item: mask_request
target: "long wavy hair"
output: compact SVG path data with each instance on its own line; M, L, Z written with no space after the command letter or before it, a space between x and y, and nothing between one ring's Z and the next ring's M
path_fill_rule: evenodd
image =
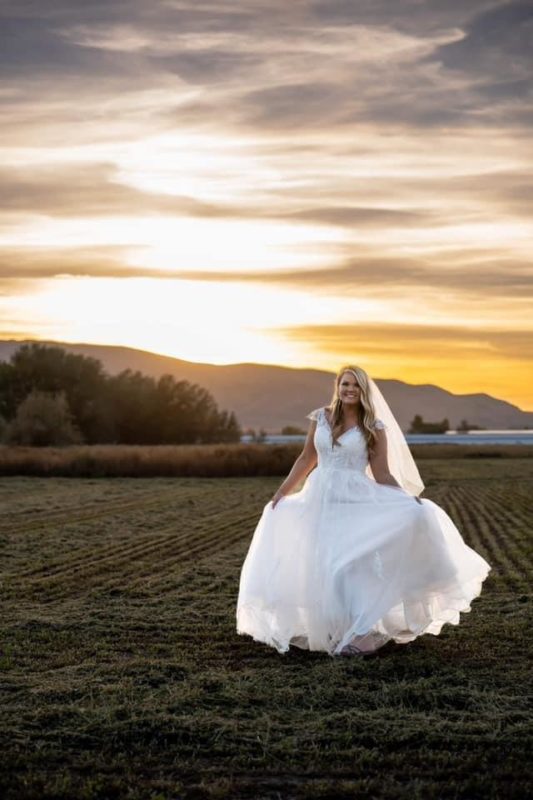
M339 396L339 387L342 376L347 371L354 374L360 387L360 401L358 405L358 425L365 439L368 451L372 452L376 439L376 435L373 427L376 417L375 411L370 396L370 386L368 374L360 367L352 365L344 365L337 373L334 380L334 391L328 407L332 433L332 446L341 445L337 438L343 431L345 422L343 412L343 403Z

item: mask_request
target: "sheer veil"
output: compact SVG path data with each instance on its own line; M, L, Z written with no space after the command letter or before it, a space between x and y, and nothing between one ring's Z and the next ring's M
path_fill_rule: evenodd
M425 488L415 462L408 446L404 435L383 395L373 379L369 377L371 399L375 412L376 418L382 420L386 427L388 459L390 471L402 487L409 493L416 496L420 495ZM369 466L366 472L371 476L372 474Z

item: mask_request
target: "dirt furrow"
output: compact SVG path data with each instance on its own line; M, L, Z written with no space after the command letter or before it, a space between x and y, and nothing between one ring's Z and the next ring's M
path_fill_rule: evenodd
M520 566L511 558L506 550L502 548L495 534L495 524L490 514L485 510L486 504L486 498L476 498L470 491L467 498L465 489L461 489L459 493L463 495L463 501L460 508L467 525L469 529L475 529L479 530L481 542L488 553L487 561L497 566L503 582L512 588L521 583L522 573Z
M135 545L130 542L123 544L112 543L99 548L95 554L95 544L81 550L77 549L75 559L72 552L67 558L17 574L17 578L36 581L49 579L77 569L85 569L114 557L137 553L142 547L155 548L161 539L154 539L152 531L150 534L136 540ZM220 515L220 503L212 502L206 507L194 509L194 514L197 521L196 526L211 518ZM166 531L178 529L182 521L177 517L172 526L168 526L159 531L158 536ZM178 508L178 512L182 514L188 513L186 509ZM236 503L231 508L243 506ZM187 531L181 536L188 536Z
M150 555L154 553L162 554L165 547L172 547L190 540L191 536L201 534L203 529L211 520L216 519L218 528L223 527L225 519L229 516L229 524L233 524L236 507L239 512L238 516L242 515L242 504L238 504L222 512L216 511L189 524L188 529L176 534L177 522L159 531L156 538L152 537L111 549L88 560L80 559L65 562L61 567L49 573L41 569L39 573L33 576L23 575L14 577L8 582L12 587L23 581L27 585L50 585L74 574L86 576L98 571L112 569L126 562Z
M28 520L21 524L5 524L0 526L0 533L11 534L22 534L45 528L69 524L73 520L82 521L104 517L145 507L147 505L157 505L163 502L166 497L175 497L175 490L169 489L156 494L149 492L145 493L142 497L131 500L103 504L99 503L93 503L89 505L68 508L58 514L40 513L37 518ZM199 492L195 489L189 496L198 496ZM188 498L180 498L181 501Z
M223 549L230 543L246 534L246 527L235 536L223 536L224 532L249 521L249 515L242 516L242 504L237 516L228 511L226 515L216 514L217 524L204 532L190 529L181 535L176 542L175 525L168 529L168 534L152 546L122 554L120 559L109 559L90 565L91 569L80 568L66 571L49 579L43 578L25 585L25 594L43 593L47 601L56 600L85 591L89 586L91 590L107 586L114 588L117 583L131 585L132 581L144 580L159 574L162 566L167 569L169 564L168 559L172 557L172 565L178 567L196 557L206 558L213 552ZM139 570L146 562L146 556L153 557L149 562L150 566L139 576ZM22 589L11 583L7 588L18 593ZM220 524L221 516L229 516L224 524Z

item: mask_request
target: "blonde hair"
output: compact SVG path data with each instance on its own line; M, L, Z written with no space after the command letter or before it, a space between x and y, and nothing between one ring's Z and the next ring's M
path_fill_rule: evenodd
M341 435L343 426L343 403L339 396L339 385L344 373L349 372L354 373L360 388L360 401L358 405L358 425L365 439L368 451L371 452L376 441L376 434L373 426L376 419L375 411L370 398L370 386L368 374L360 367L351 365L344 365L337 373L334 380L334 391L328 407L332 433L332 447L340 444L337 437Z

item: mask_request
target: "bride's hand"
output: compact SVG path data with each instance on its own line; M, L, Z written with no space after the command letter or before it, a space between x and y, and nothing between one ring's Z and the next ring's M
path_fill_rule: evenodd
M278 503L280 499L282 499L285 495L278 490L274 495L271 501L272 505L272 508L275 508L276 504Z

